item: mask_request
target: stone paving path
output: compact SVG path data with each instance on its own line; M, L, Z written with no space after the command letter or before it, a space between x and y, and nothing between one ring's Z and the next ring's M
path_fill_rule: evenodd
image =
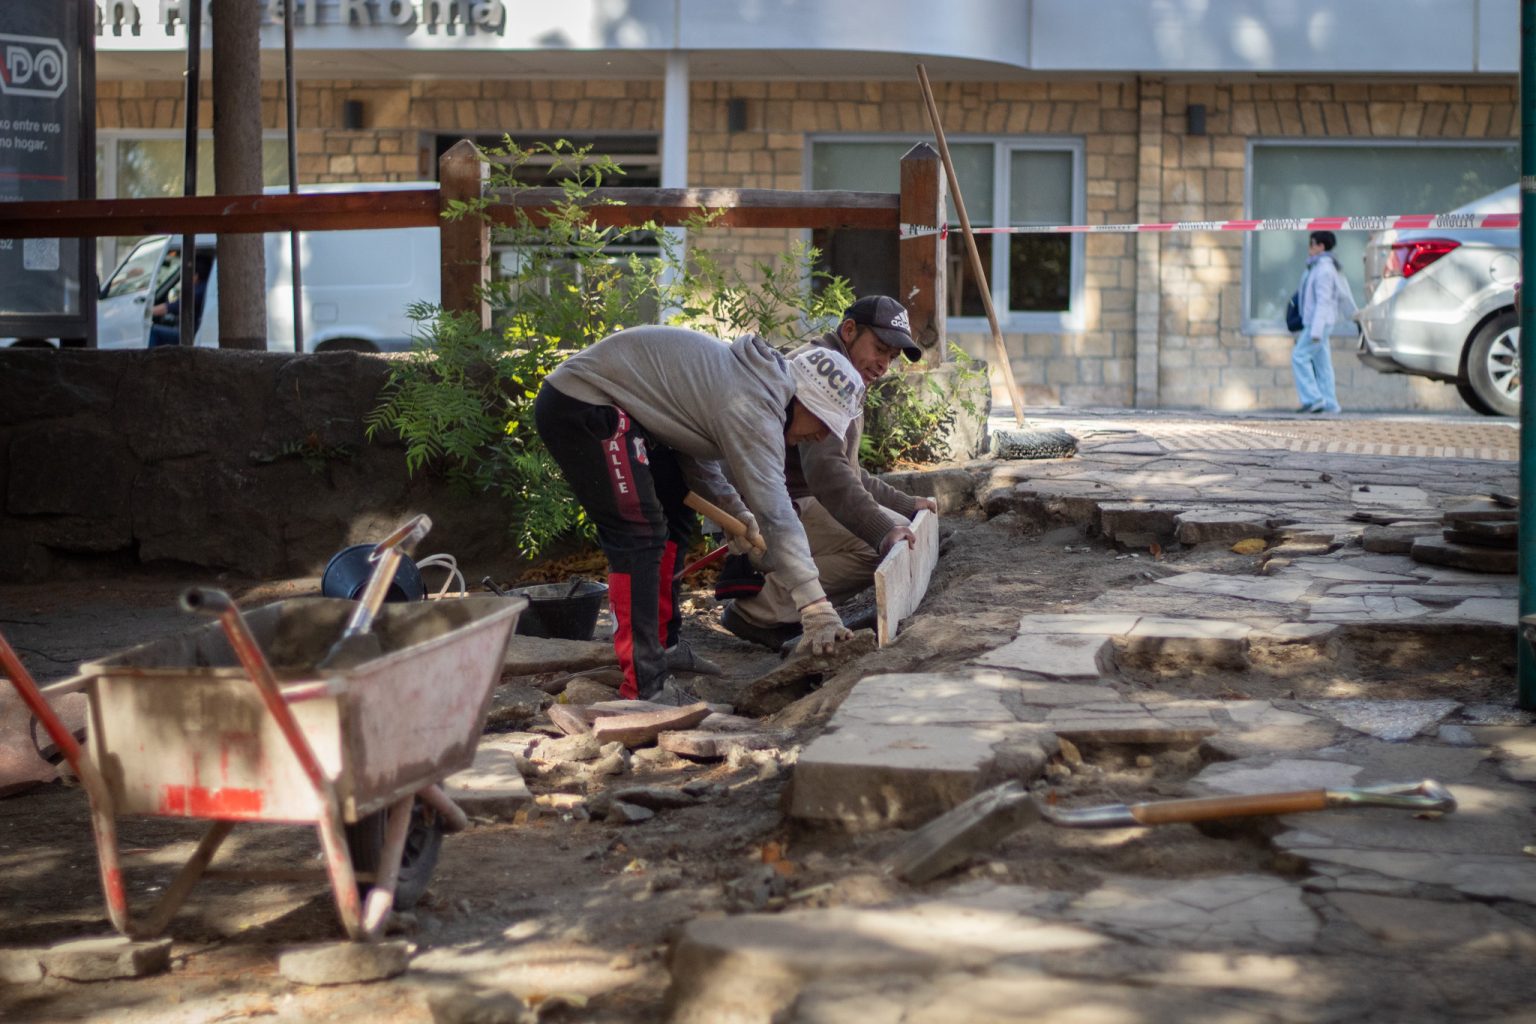
M1176 795L1245 794L1437 778L1454 792L1460 809L1435 821L1384 808L1288 815L1240 840L1259 844L1267 870L1172 870L1132 858L1087 889L1006 884L973 869L942 878L878 909L831 908L693 922L674 946L670 1008L674 1021L890 1022L1059 1020L1364 1021L1525 1020L1522 965L1536 950L1536 739L1508 681L1508 702L1457 699L1456 690L1372 696L1372 661L1433 664L1438 653L1463 645L1508 659L1517 615L1516 577L1425 565L1402 552L1366 551L1368 532L1397 517L1413 532L1438 535L1440 514L1516 490L1515 433L1504 423L1239 422L1112 415L1038 422L1071 430L1083 441L1078 459L970 466L976 497L988 510L1051 524L1080 522L1129 552L1263 538L1268 547L1249 576L1182 570L1147 556L1145 580L1066 614L1025 614L1014 638L953 671L865 677L797 761L789 813L804 823L865 831L915 827L1001 778L1060 779L1080 750L1096 746L1159 752L1197 747L1200 755ZM1218 699L1180 685L1203 674L1273 683L1264 699Z

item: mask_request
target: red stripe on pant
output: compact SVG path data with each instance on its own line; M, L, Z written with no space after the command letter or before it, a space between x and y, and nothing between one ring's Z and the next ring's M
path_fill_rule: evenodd
M638 680L635 666L631 622L631 578L629 574L610 573L608 577L610 607L615 621L614 644L617 657L624 677L619 692L620 699L638 699L639 693Z
M622 408L613 406L618 416L615 432L603 442L604 457L616 506L621 517L629 522L643 523L648 522L640 506L635 484L626 435L631 427L631 420Z
M660 568L659 611L658 615L659 633L659 640L664 650L668 645L668 628L674 612L674 594L676 583L673 578L678 557L678 544L669 540L665 545Z

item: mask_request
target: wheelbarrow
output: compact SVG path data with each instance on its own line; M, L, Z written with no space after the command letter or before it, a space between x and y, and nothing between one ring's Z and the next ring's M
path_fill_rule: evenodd
M464 828L468 820L437 784L471 764L513 629L525 599L484 597L384 606L370 622L358 623L368 604L324 597L282 600L245 615L220 591L192 589L182 596L184 607L214 613L220 620L84 665L72 685L88 696L87 749L82 749L46 702L9 645L0 636L0 665L76 772L90 799L101 880L111 924L124 935L149 938L163 931L201 877L328 878L344 930L352 939L377 939L396 903L402 860L413 837L435 857L432 833ZM196 849L144 920L131 918L115 834L121 814L212 820ZM324 871L210 871L209 864L235 825L246 821L316 825L325 860ZM343 635L356 636L360 627L378 638L378 656L337 669L318 670ZM432 864L416 864L418 895ZM391 575L394 567L387 556L378 561ZM358 883L372 881L365 901Z

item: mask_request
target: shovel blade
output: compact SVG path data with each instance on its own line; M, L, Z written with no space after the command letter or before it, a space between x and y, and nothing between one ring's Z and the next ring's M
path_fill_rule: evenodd
M1035 821L1040 813L1031 797L1017 781L1010 781L982 792L934 819L907 838L887 860L887 870L896 877L913 884L919 884L940 876Z

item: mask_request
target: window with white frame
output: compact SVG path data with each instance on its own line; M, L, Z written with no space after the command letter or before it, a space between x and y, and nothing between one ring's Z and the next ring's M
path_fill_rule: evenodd
M1249 149L1248 214L1254 218L1429 214L1445 212L1503 188L1519 178L1517 143L1498 141L1472 143L1444 142L1254 142ZM1247 236L1246 331L1284 331L1283 311L1305 267L1308 231L1255 233ZM1358 303L1364 303L1363 257L1368 235L1365 231L1336 232L1338 241L1334 253ZM1353 333L1353 324L1340 324L1338 331Z
M156 198L182 195L184 174L184 135L179 132L115 132L100 129L97 133L97 191L100 198ZM279 132L263 139L263 181L266 186L286 185L288 180L286 136ZM209 195L214 193L213 144L211 136L204 135L199 138L197 160L198 195ZM98 270L103 280L115 266L118 256L126 254L134 238L105 238L98 240Z
M1074 138L955 140L949 147L972 228L1068 224L1080 222L1083 216L1082 143ZM1080 323L1083 246L1081 236L1068 234L979 234L975 241L988 276L994 307L1014 330L1075 329ZM808 176L811 188L898 192L901 160L914 140L851 138L813 138ZM891 232L840 229L814 231L812 242L822 253L822 268L848 278L857 293L895 293L898 286L897 240ZM978 283L972 273L951 196L947 267L948 317L955 318L985 316Z

